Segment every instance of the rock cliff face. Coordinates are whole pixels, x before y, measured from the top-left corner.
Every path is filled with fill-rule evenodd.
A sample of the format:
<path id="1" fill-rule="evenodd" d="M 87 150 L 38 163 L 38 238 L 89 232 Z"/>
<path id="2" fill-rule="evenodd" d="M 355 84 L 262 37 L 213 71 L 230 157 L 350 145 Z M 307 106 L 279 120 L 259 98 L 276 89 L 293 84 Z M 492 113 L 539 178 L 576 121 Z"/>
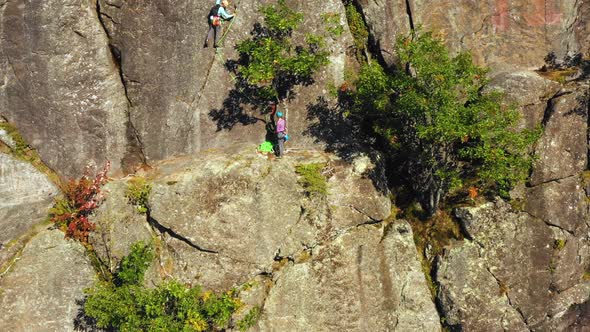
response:
<path id="1" fill-rule="evenodd" d="M 125 254 L 124 250 L 137 240 L 150 240 L 152 236 L 158 237 L 158 258 L 150 273 L 151 282 L 173 277 L 190 284 L 200 284 L 209 289 L 224 290 L 236 285 L 256 282 L 262 295 L 252 304 L 262 307 L 264 314 L 258 325 L 261 331 L 294 330 L 322 330 L 343 329 L 353 331 L 380 330 L 415 330 L 440 331 L 440 323 L 418 260 L 410 226 L 404 221 L 384 221 L 391 213 L 390 201 L 374 187 L 360 161 L 354 167 L 331 155 L 317 152 L 292 152 L 284 160 L 274 161 L 254 153 L 252 147 L 221 152 L 211 150 L 190 158 L 178 158 L 157 164 L 155 169 L 145 174 L 153 183 L 148 215 L 142 218 L 124 201 L 125 180 L 109 184 L 110 196 L 94 218 L 100 228 L 90 240 L 103 260 L 110 262 Z M 309 198 L 299 184 L 295 165 L 314 162 L 325 163 L 324 173 L 327 178 L 328 194 L 324 197 Z"/>
<path id="2" fill-rule="evenodd" d="M 346 330 L 439 331 L 439 317 L 451 330 L 476 331 L 586 331 L 590 325 L 590 233 L 588 163 L 588 57 L 590 53 L 590 3 L 582 0 L 523 0 L 447 1 L 415 0 L 353 1 L 369 27 L 373 54 L 386 65 L 395 65 L 394 40 L 420 25 L 441 35 L 453 52 L 470 50 L 478 64 L 490 66 L 490 88 L 502 91 L 523 113 L 522 127 L 545 129 L 533 151 L 538 157 L 528 183 L 514 190 L 512 207 L 501 200 L 456 211 L 468 239 L 449 246 L 437 261 L 432 277 L 439 290 L 435 300 L 431 299 L 407 222 L 390 218 L 390 201 L 379 189 L 385 180 L 373 173 L 368 158 L 353 154 L 346 161 L 319 151 L 326 136 L 341 143 L 353 136 L 350 130 L 314 123 L 311 105 L 321 96 L 329 100 L 328 87 L 343 83 L 346 68 L 354 65 L 348 55 L 352 42 L 342 1 L 286 1 L 305 14 L 304 32 L 325 32 L 321 13 L 337 13 L 345 30 L 340 36 L 327 38 L 331 63 L 315 76 L 316 84 L 298 88 L 289 104 L 290 146 L 295 152 L 276 162 L 254 154 L 254 146 L 264 140 L 264 122 L 233 83 L 224 61 L 238 57 L 233 45 L 246 37 L 261 18 L 257 10 L 271 1 L 238 1 L 236 18 L 220 52 L 202 46 L 207 27 L 205 17 L 213 3 L 200 1 L 54 0 L 39 1 L 0 0 L 0 119 L 14 124 L 47 165 L 64 177 L 79 176 L 87 164 L 99 165 L 110 159 L 116 177 L 146 162 L 154 168 L 140 173 L 153 184 L 147 216 L 126 203 L 126 177 L 110 182 L 108 198 L 93 218 L 99 227 L 90 240 L 99 258 L 113 271 L 134 241 L 156 238 L 158 257 L 145 282 L 152 284 L 171 277 L 219 291 L 248 282 L 254 285 L 243 297 L 248 306 L 261 306 L 263 314 L 254 331 L 309 331 Z M 71 330 L 82 290 L 93 281 L 93 272 L 79 245 L 63 240 L 61 233 L 39 224 L 58 189 L 25 163 L 0 152 L 0 286 L 0 325 L 12 331 Z M 295 165 L 322 162 L 330 193 L 321 199 L 308 197 L 299 183 Z M 582 65 L 577 75 L 555 77 L 538 71 L 551 51 L 559 62 L 580 52 Z M 11 143 L 0 131 L 0 140 Z"/>

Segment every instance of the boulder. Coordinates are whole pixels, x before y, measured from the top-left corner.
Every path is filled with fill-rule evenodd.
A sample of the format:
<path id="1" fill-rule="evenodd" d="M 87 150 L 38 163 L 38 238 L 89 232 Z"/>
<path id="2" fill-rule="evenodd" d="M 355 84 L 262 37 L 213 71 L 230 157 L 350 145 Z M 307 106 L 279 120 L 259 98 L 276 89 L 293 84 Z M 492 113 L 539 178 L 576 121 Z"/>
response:
<path id="1" fill-rule="evenodd" d="M 417 257 L 411 227 L 404 221 L 398 221 L 386 227 L 367 225 L 354 228 L 330 242 L 314 249 L 308 259 L 284 267 L 276 277 L 275 284 L 270 291 L 263 308 L 263 314 L 258 324 L 259 331 L 440 331 L 441 329 L 436 309 L 431 299 L 424 275 Z"/>
<path id="2" fill-rule="evenodd" d="M 142 159 L 138 150 L 133 148 L 135 140 L 127 113 L 128 102 L 118 69 L 108 46 L 108 38 L 99 20 L 95 2 L 80 0 L 30 2 L 23 0 L 5 2 L 0 10 L 1 44 L 4 78 L 0 92 L 0 115 L 16 126 L 26 141 L 36 148 L 44 162 L 62 176 L 79 177 L 87 164 L 101 165 L 109 159 L 115 172 Z"/>
<path id="3" fill-rule="evenodd" d="M 95 274 L 91 265 L 85 254 L 85 248 L 79 243 L 72 240 L 65 240 L 62 232 L 58 230 L 47 230 L 38 234 L 27 244 L 22 253 L 8 272 L 0 280 L 0 325 L 4 331 L 22 332 L 43 331 L 75 331 L 74 320 L 77 316 L 79 308 L 76 302 L 84 299 L 83 289 L 92 285 Z"/>
<path id="4" fill-rule="evenodd" d="M 571 91 L 565 91 L 552 98 L 549 103 L 543 120 L 544 130 L 543 135 L 537 144 L 536 152 L 539 158 L 534 167 L 530 182 L 532 186 L 542 183 L 577 175 L 584 171 L 587 167 L 588 145 L 587 129 L 588 117 L 588 102 L 587 89 L 578 89 Z"/>
<path id="5" fill-rule="evenodd" d="M 553 97 L 562 86 L 557 82 L 544 78 L 535 72 L 523 70 L 512 70 L 497 73 L 492 76 L 487 89 L 498 91 L 503 93 L 507 104 L 513 104 L 520 107 L 522 115 L 521 128 L 533 129 L 540 126 L 543 120 L 547 106 L 547 101 Z"/>
<path id="6" fill-rule="evenodd" d="M 47 216 L 48 210 L 52 205 L 54 197 L 60 192 L 56 186 L 43 174 L 38 171 L 30 164 L 24 161 L 18 160 L 9 155 L 0 153 L 0 230 L 0 251 L 2 251 L 2 247 L 12 240 L 17 238 L 27 232 L 28 229 L 44 220 Z"/>

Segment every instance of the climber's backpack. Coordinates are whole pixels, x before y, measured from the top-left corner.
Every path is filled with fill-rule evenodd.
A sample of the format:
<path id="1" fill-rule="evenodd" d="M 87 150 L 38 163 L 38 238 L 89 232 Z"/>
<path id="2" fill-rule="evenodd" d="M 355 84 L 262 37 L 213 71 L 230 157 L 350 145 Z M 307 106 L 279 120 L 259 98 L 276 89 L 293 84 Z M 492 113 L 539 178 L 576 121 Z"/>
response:
<path id="1" fill-rule="evenodd" d="M 221 24 L 221 20 L 218 14 L 219 10 L 221 6 L 220 4 L 216 4 L 216 5 L 212 7 L 208 16 L 209 19 L 211 19 L 211 24 L 214 26 L 218 26 Z"/>

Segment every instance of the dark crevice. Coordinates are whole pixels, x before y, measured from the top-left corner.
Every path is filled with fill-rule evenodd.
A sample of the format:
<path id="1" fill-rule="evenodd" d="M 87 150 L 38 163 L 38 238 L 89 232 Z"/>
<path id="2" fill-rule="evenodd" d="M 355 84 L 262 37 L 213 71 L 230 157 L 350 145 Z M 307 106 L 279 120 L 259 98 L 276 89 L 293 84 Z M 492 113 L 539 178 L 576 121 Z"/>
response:
<path id="1" fill-rule="evenodd" d="M 217 251 L 204 248 L 201 247 L 185 237 L 175 232 L 171 229 L 166 227 L 159 223 L 156 219 L 152 218 L 148 209 L 147 216 L 147 220 L 150 225 L 162 234 L 166 234 L 177 240 L 181 241 L 185 243 L 191 247 L 199 251 L 212 254 L 219 254 L 219 252 Z"/>
<path id="2" fill-rule="evenodd" d="M 553 96 L 547 100 L 547 105 L 545 109 L 544 116 L 541 123 L 543 128 L 545 128 L 552 116 L 555 110 L 554 109 L 554 100 L 562 96 L 573 93 L 573 91 L 568 91 L 560 90 Z"/>
<path id="3" fill-rule="evenodd" d="M 117 69 L 127 102 L 126 115 L 127 119 L 126 128 L 126 135 L 128 143 L 126 154 L 121 162 L 122 166 L 125 171 L 132 172 L 139 165 L 147 165 L 147 161 L 144 146 L 138 131 L 133 122 L 131 116 L 131 109 L 133 105 L 128 92 L 127 81 L 125 78 L 122 67 L 122 53 L 120 49 L 111 42 L 111 36 L 107 27 L 103 20 L 103 16 L 107 17 L 115 23 L 112 18 L 101 11 L 100 0 L 96 0 L 96 11 L 98 19 L 103 30 L 109 41 L 109 49 L 112 61 L 115 65 Z"/>
<path id="4" fill-rule="evenodd" d="M 415 29 L 413 17 L 411 7 L 410 0 L 407 0 L 405 1 L 406 5 L 406 13 L 407 13 L 410 27 L 411 31 Z"/>
<path id="5" fill-rule="evenodd" d="M 570 179 L 574 177 L 578 177 L 580 175 L 575 174 L 573 175 L 567 176 L 563 178 L 553 179 L 546 180 L 538 183 L 536 183 L 533 185 L 527 185 L 527 188 L 534 188 L 545 185 L 553 183 L 558 183 L 558 184 L 562 181 Z"/>

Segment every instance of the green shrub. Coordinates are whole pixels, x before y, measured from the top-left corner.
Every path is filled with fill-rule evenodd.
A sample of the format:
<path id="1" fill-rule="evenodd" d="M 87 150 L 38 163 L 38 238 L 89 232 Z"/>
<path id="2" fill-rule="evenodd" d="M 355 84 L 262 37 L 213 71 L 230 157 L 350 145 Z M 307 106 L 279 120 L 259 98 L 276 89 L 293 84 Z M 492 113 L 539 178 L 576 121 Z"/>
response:
<path id="1" fill-rule="evenodd" d="M 562 250 L 565 246 L 567 241 L 563 239 L 555 239 L 553 247 L 556 250 Z"/>
<path id="2" fill-rule="evenodd" d="M 449 193 L 462 187 L 464 179 L 478 178 L 478 188 L 489 190 L 506 198 L 510 189 L 517 183 L 526 179 L 533 160 L 527 151 L 540 135 L 541 129 L 516 131 L 520 116 L 516 109 L 504 105 L 502 95 L 497 92 L 484 92 L 488 81 L 486 77 L 487 69 L 474 66 L 470 54 L 464 52 L 452 57 L 443 43 L 429 32 L 413 31 L 410 36 L 398 38 L 396 45 L 396 53 L 400 60 L 399 70 L 389 73 L 376 63 L 364 66 L 356 83 L 356 92 L 352 93 L 354 113 L 370 120 L 376 133 L 390 142 L 396 156 L 400 156 L 398 163 L 408 176 L 408 183 L 416 194 L 429 215 L 433 215 L 439 204 Z"/>
<path id="3" fill-rule="evenodd" d="M 155 288 L 147 288 L 142 284 L 145 272 L 153 258 L 153 251 L 152 246 L 140 242 L 133 245 L 130 254 L 122 260 L 119 270 L 112 279 L 116 282 L 104 281 L 97 282 L 92 288 L 86 290 L 87 297 L 83 309 L 86 316 L 92 320 L 97 327 L 104 329 L 122 331 L 218 331 L 230 328 L 232 314 L 243 305 L 237 297 L 237 290 L 232 290 L 219 294 L 208 292 L 202 292 L 200 287 L 191 287 L 175 281 L 169 281 L 159 285 Z M 248 324 L 254 324 L 256 317 L 249 317 Z"/>
<path id="4" fill-rule="evenodd" d="M 296 172 L 302 177 L 298 180 L 305 190 L 308 196 L 313 197 L 324 197 L 328 195 L 327 183 L 326 178 L 321 174 L 322 170 L 326 167 L 326 163 L 314 163 L 310 164 L 304 164 L 296 166 Z"/>
<path id="5" fill-rule="evenodd" d="M 240 54 L 240 60 L 237 66 L 239 77 L 256 90 L 257 99 L 282 102 L 287 101 L 294 86 L 304 83 L 308 84 L 313 81 L 312 76 L 317 70 L 329 63 L 324 38 L 318 35 L 306 34 L 303 42 L 296 44 L 292 37 L 293 32 L 297 31 L 303 20 L 303 15 L 289 7 L 284 0 L 279 0 L 276 5 L 263 6 L 261 11 L 264 16 L 264 23 L 253 30 L 251 38 L 242 41 L 237 44 L 236 48 Z"/>
<path id="6" fill-rule="evenodd" d="M 151 192 L 152 186 L 145 178 L 141 177 L 134 177 L 127 182 L 127 189 L 125 193 L 125 196 L 128 200 L 130 204 L 134 205 L 139 213 L 144 214 L 148 211 L 148 198 Z"/>
<path id="7" fill-rule="evenodd" d="M 256 306 L 249 311 L 244 318 L 240 320 L 237 324 L 238 329 L 241 331 L 246 331 L 253 326 L 257 322 L 259 318 L 261 313 L 261 309 L 257 306 Z"/>
<path id="8" fill-rule="evenodd" d="M 330 13 L 325 13 L 321 15 L 322 20 L 323 20 L 327 30 L 333 37 L 338 37 L 344 32 L 344 28 L 340 23 L 340 14 L 336 12 L 328 12 Z"/>
<path id="9" fill-rule="evenodd" d="M 369 39 L 369 32 L 363 17 L 352 2 L 346 5 L 346 15 L 349 28 L 353 37 L 357 60 L 360 62 L 362 62 L 369 59 L 364 58 L 368 55 L 367 47 Z"/>

